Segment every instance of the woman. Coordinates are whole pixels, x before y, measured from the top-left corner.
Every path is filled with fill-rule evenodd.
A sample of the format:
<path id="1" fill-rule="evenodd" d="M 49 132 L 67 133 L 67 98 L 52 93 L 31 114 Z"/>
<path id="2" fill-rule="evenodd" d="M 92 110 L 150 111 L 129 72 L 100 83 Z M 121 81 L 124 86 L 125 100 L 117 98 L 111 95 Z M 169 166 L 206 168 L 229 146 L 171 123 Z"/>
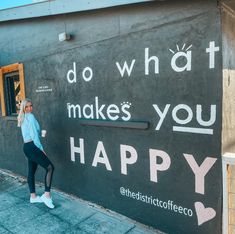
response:
<path id="1" fill-rule="evenodd" d="M 44 202 L 46 206 L 52 209 L 54 208 L 50 192 L 53 173 L 54 169 L 53 165 L 46 155 L 43 149 L 42 145 L 40 141 L 40 127 L 38 122 L 32 113 L 33 109 L 32 101 L 30 99 L 26 99 L 21 102 L 21 106 L 20 111 L 18 117 L 18 127 L 21 127 L 21 130 L 24 142 L 23 150 L 28 160 L 28 182 L 30 193 L 30 203 Z M 42 167 L 46 170 L 45 179 L 45 190 L 44 194 L 40 197 L 36 195 L 35 188 L 35 173 L 39 164 Z"/>

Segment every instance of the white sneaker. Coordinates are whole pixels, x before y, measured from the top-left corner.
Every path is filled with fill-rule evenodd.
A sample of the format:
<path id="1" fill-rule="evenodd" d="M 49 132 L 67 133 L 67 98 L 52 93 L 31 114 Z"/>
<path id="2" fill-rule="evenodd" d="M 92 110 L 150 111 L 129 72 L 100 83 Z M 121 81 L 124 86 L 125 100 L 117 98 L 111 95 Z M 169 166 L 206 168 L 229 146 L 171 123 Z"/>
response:
<path id="1" fill-rule="evenodd" d="M 42 201 L 43 203 L 44 201 L 44 204 L 48 207 L 52 209 L 55 207 L 53 203 L 52 198 L 47 198 L 44 194 L 40 197 Z"/>
<path id="2" fill-rule="evenodd" d="M 30 203 L 42 203 L 43 202 L 39 196 L 37 196 L 34 198 L 30 197 Z"/>

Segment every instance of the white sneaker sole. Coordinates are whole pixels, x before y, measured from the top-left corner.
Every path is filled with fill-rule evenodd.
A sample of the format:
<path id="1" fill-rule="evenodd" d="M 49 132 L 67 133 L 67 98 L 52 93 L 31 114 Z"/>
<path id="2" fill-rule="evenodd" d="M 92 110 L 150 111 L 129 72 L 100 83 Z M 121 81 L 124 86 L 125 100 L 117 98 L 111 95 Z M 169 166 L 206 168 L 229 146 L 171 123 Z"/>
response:
<path id="1" fill-rule="evenodd" d="M 30 203 L 32 204 L 37 203 L 43 203 L 43 202 L 40 197 L 37 197 L 37 199 L 30 199 Z"/>
<path id="2" fill-rule="evenodd" d="M 46 199 L 48 199 L 42 196 L 41 197 L 42 202 L 49 208 L 52 209 L 54 209 L 55 206 L 52 204 L 48 204 L 48 203 Z"/>

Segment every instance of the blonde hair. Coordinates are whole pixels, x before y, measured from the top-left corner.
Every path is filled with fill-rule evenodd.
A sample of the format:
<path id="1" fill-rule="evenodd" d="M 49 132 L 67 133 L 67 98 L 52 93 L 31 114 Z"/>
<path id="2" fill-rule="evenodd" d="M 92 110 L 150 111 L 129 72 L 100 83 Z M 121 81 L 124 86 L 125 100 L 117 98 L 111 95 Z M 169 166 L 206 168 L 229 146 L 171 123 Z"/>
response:
<path id="1" fill-rule="evenodd" d="M 27 98 L 21 102 L 20 109 L 19 113 L 17 118 L 18 122 L 17 126 L 20 127 L 21 127 L 22 124 L 24 120 L 25 114 L 25 112 L 26 104 L 30 102 L 31 103 L 33 102 L 29 99 Z"/>

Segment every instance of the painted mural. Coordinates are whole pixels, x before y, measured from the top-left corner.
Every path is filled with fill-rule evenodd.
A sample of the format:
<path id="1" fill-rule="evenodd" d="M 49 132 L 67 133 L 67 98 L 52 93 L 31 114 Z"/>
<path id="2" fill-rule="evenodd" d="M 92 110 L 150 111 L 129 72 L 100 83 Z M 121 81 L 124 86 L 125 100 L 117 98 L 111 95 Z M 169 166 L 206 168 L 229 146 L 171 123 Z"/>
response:
<path id="1" fill-rule="evenodd" d="M 84 198 L 90 200 L 157 228 L 168 233 L 191 233 L 191 229 L 198 233 L 220 233 L 221 223 L 221 167 L 220 156 L 221 106 L 220 42 L 217 36 L 209 32 L 207 37 L 201 38 L 185 25 L 172 35 L 168 33 L 172 26 L 163 28 L 159 31 L 152 30 L 142 33 L 135 33 L 80 48 L 48 58 L 61 67 L 59 77 L 52 86 L 48 81 L 37 86 L 54 87 L 53 95 L 59 97 L 62 92 L 64 97 L 59 99 L 58 110 L 59 116 L 54 117 L 65 126 L 55 130 L 60 137 L 58 155 L 63 152 L 63 166 L 68 168 L 71 174 L 63 179 L 70 183 L 75 193 Z M 148 129 L 134 129 L 128 128 L 128 123 L 148 122 Z M 127 123 L 126 127 L 104 126 L 108 122 Z M 188 39 L 181 35 L 189 34 Z M 94 126 L 88 125 L 91 120 Z M 82 124 L 85 119 L 87 124 Z"/>
<path id="2" fill-rule="evenodd" d="M 183 3 L 174 7 L 179 11 L 174 15 L 173 9 L 163 6 L 168 15 L 172 14 L 171 19 L 157 18 L 162 8 L 156 6 L 156 18 L 144 28 L 141 23 L 133 23 L 128 31 L 126 24 L 129 15 L 122 15 L 126 21 L 116 22 L 120 18 L 108 15 L 111 23 L 110 32 L 106 38 L 98 40 L 92 35 L 88 39 L 79 34 L 80 28 L 74 22 L 76 15 L 67 18 L 69 28 L 78 33 L 74 40 L 66 43 L 70 46 L 60 44 L 61 48 L 54 50 L 45 46 L 45 50 L 51 51 L 45 56 L 39 56 L 24 62 L 27 95 L 40 108 L 34 112 L 48 136 L 41 141 L 55 165 L 54 186 L 92 202 L 168 233 L 184 233 L 217 234 L 221 233 L 222 199 L 221 162 L 221 123 L 222 75 L 221 45 L 219 15 L 217 8 L 209 4 L 202 7 L 205 12 L 179 19 L 179 12 L 189 13 L 188 9 L 181 10 Z M 119 34 L 111 33 L 118 24 L 121 28 Z M 148 20 L 148 11 L 142 19 L 143 26 Z M 102 27 L 97 37 L 105 31 Z M 189 9 L 194 13 L 194 7 Z M 85 43 L 80 45 L 79 40 Z"/>

